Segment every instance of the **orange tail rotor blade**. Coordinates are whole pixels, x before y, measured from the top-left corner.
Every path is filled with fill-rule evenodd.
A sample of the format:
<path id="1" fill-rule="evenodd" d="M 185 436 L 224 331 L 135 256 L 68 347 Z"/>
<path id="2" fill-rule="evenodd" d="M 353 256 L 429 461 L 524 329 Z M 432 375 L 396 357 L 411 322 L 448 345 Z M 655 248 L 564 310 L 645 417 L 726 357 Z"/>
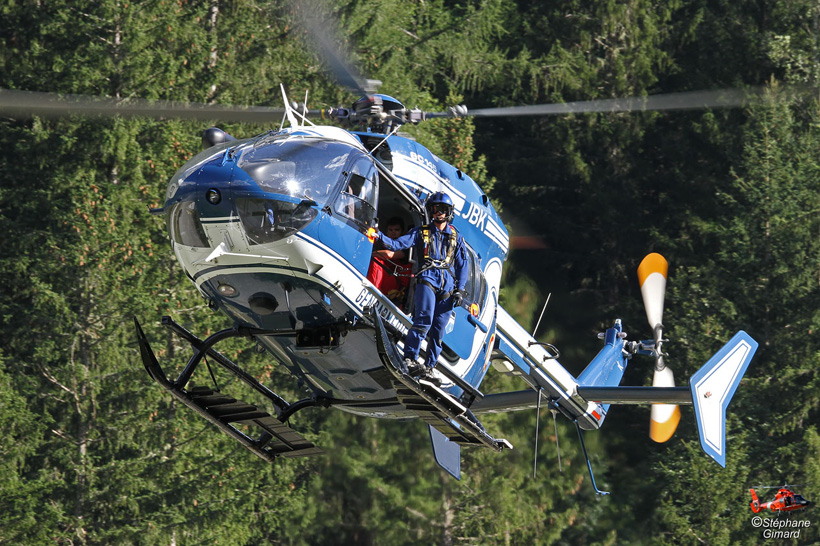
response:
<path id="1" fill-rule="evenodd" d="M 664 257 L 656 253 L 651 253 L 644 258 L 640 264 L 637 271 L 648 322 L 654 331 L 662 322 L 668 267 L 668 263 Z"/>
<path id="2" fill-rule="evenodd" d="M 650 437 L 653 441 L 661 443 L 668 441 L 674 433 L 680 421 L 681 413 L 678 405 L 672 404 L 652 404 L 651 408 L 650 423 Z M 665 367 L 659 371 L 656 370 L 653 379 L 653 387 L 674 387 L 675 385 L 673 374 L 669 368 Z"/>

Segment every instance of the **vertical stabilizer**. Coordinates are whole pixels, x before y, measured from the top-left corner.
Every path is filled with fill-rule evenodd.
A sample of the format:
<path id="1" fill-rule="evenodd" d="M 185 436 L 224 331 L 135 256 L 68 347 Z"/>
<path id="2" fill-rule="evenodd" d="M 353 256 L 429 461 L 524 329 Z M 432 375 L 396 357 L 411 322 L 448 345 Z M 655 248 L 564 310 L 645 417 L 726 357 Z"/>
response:
<path id="1" fill-rule="evenodd" d="M 760 503 L 757 495 L 753 487 L 750 491 L 752 497 L 752 501 L 750 504 L 753 513 L 757 513 L 761 511 Z"/>
<path id="2" fill-rule="evenodd" d="M 725 418 L 726 410 L 759 344 L 744 331 L 740 331 L 702 367 L 691 378 L 690 385 L 702 449 L 725 468 L 726 450 L 726 441 Z"/>

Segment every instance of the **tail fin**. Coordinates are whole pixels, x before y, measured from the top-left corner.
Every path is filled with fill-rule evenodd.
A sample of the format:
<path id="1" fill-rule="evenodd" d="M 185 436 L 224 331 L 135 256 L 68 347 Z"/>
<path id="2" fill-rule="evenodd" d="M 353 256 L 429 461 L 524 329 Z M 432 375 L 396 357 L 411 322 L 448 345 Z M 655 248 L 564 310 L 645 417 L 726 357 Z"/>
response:
<path id="1" fill-rule="evenodd" d="M 761 511 L 759 500 L 753 487 L 750 491 L 752 497 L 752 501 L 750 504 L 751 508 L 754 513 L 757 513 Z"/>
<path id="2" fill-rule="evenodd" d="M 728 406 L 759 344 L 744 331 L 740 331 L 691 377 L 690 384 L 692 398 L 697 420 L 700 439 L 702 449 L 725 468 L 726 450 L 725 415 Z"/>

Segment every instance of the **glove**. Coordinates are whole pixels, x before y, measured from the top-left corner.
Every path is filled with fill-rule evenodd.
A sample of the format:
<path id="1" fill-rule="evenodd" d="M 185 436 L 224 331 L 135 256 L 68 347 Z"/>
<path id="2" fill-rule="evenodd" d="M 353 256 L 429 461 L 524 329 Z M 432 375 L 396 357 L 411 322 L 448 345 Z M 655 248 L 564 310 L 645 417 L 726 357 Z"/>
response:
<path id="1" fill-rule="evenodd" d="M 375 228 L 371 227 L 367 229 L 367 231 L 366 235 L 371 243 L 374 243 L 379 237 L 379 233 Z"/>
<path id="2" fill-rule="evenodd" d="M 459 290 L 455 290 L 452 294 L 453 307 L 455 308 L 461 306 L 464 300 L 464 295 L 463 291 Z"/>

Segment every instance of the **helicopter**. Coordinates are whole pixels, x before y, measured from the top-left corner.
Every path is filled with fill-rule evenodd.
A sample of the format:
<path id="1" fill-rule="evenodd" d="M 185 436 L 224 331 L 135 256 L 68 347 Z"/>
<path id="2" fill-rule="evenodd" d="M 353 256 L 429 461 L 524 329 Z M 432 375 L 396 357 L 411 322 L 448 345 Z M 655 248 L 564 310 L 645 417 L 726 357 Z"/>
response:
<path id="1" fill-rule="evenodd" d="M 604 347 L 577 378 L 561 365 L 556 347 L 536 340 L 499 305 L 502 270 L 510 249 L 510 236 L 492 202 L 474 179 L 398 131 L 403 124 L 457 116 L 533 115 L 578 112 L 678 109 L 742 104 L 739 94 L 722 90 L 632 99 L 474 110 L 458 105 L 444 112 L 423 112 L 352 78 L 360 98 L 352 106 L 316 111 L 291 103 L 282 86 L 283 108 L 222 109 L 139 100 L 124 105 L 103 100 L 1 91 L 0 100 L 6 110 L 25 112 L 171 116 L 231 120 L 283 120 L 279 128 L 240 140 L 214 126 L 203 133 L 203 151 L 191 158 L 169 181 L 163 207 L 150 211 L 167 222 L 172 253 L 210 308 L 226 316 L 232 325 L 202 339 L 168 316 L 161 325 L 191 346 L 193 354 L 179 373 L 171 377 L 160 364 L 138 319 L 134 321 L 142 362 L 149 376 L 170 394 L 264 460 L 322 454 L 322 450 L 289 424 L 294 414 L 309 408 L 334 408 L 356 415 L 385 419 L 423 421 L 428 427 L 435 461 L 455 479 L 461 479 L 460 447 L 483 447 L 498 451 L 514 446 L 485 429 L 479 414 L 550 407 L 575 424 L 594 490 L 599 494 L 582 433 L 601 428 L 612 404 L 652 404 L 650 436 L 660 442 L 670 439 L 680 419 L 679 405 L 694 405 L 702 450 L 724 467 L 726 454 L 725 412 L 756 350 L 757 342 L 741 330 L 692 376 L 689 387 L 675 387 L 672 372 L 664 362 L 662 312 L 669 265 L 660 254 L 648 254 L 637 269 L 652 339 L 630 341 L 619 318 L 600 337 Z M 455 202 L 453 225 L 465 240 L 469 273 L 464 306 L 452 309 L 436 371 L 441 382 L 414 379 L 403 371 L 400 349 L 412 320 L 411 296 L 396 304 L 366 278 L 374 245 L 368 234 L 383 218 L 400 217 L 406 225 L 425 226 L 430 220 L 423 202 L 434 192 L 444 192 Z M 304 399 L 290 402 L 214 347 L 231 338 L 247 338 L 284 367 L 309 394 Z M 207 384 L 210 358 L 246 386 L 255 399 L 246 402 Z M 636 354 L 654 359 L 653 387 L 620 386 L 626 367 Z M 480 389 L 491 366 L 497 372 L 519 377 L 524 382 L 520 391 L 484 394 Z M 313 125 L 313 117 L 331 118 L 337 125 Z M 417 268 L 422 257 L 410 255 Z"/>
<path id="2" fill-rule="evenodd" d="M 809 507 L 812 503 L 799 494 L 795 493 L 789 486 L 768 486 L 758 487 L 758 489 L 763 489 L 774 488 L 778 489 L 774 497 L 768 502 L 761 503 L 758 498 L 755 488 L 751 488 L 750 492 L 752 499 L 750 506 L 753 513 L 758 513 L 764 510 L 768 509 L 779 514 L 785 512 L 792 512 L 802 510 Z"/>
<path id="3" fill-rule="evenodd" d="M 322 451 L 286 423 L 297 412 L 310 407 L 334 407 L 353 414 L 384 419 L 420 419 L 428 425 L 436 463 L 459 480 L 461 446 L 481 446 L 499 451 L 513 446 L 487 431 L 475 414 L 541 407 L 542 401 L 574 422 L 583 447 L 582 431 L 599 429 L 611 404 L 652 403 L 651 437 L 659 442 L 670 438 L 680 418 L 679 404 L 694 404 L 703 450 L 725 466 L 725 410 L 758 345 L 745 331 L 737 334 L 692 377 L 690 387 L 675 387 L 671 371 L 664 365 L 662 312 L 668 265 L 660 254 L 650 254 L 639 264 L 638 273 L 653 340 L 629 341 L 619 318 L 601 337 L 605 346 L 576 379 L 559 362 L 556 347 L 536 341 L 498 304 L 502 267 L 509 250 L 509 234 L 491 202 L 474 180 L 396 131 L 402 123 L 436 117 L 405 107 L 390 95 L 368 94 L 348 109 L 334 109 L 329 115 L 346 124 L 368 122 L 367 131 L 315 125 L 290 105 L 283 86 L 285 117 L 291 126 L 240 141 L 214 127 L 204 135 L 206 149 L 183 166 L 169 182 L 164 208 L 151 211 L 166 217 L 175 256 L 211 308 L 227 315 L 234 325 L 201 340 L 168 316 L 161 323 L 192 346 L 194 354 L 176 379 L 166 377 L 139 323 L 135 321 L 143 363 L 150 376 L 177 398 L 263 459 L 312 455 Z M 437 368 L 440 384 L 406 375 L 399 351 L 412 320 L 411 298 L 397 304 L 376 288 L 366 277 L 373 249 L 371 234 L 380 217 L 401 217 L 408 226 L 429 223 L 423 201 L 435 192 L 445 192 L 454 200 L 454 227 L 464 237 L 469 269 L 464 305 L 452 310 Z M 309 397 L 291 404 L 213 348 L 218 342 L 235 337 L 249 337 L 288 369 L 311 392 Z M 223 394 L 210 386 L 190 386 L 193 374 L 207 355 L 266 398 L 274 412 Z M 629 360 L 638 353 L 655 359 L 654 387 L 619 387 Z M 486 395 L 479 390 L 491 363 L 497 371 L 521 377 L 528 390 Z M 593 487 L 599 495 L 589 460 L 584 449 Z M 422 257 L 410 255 L 417 268 Z"/>

